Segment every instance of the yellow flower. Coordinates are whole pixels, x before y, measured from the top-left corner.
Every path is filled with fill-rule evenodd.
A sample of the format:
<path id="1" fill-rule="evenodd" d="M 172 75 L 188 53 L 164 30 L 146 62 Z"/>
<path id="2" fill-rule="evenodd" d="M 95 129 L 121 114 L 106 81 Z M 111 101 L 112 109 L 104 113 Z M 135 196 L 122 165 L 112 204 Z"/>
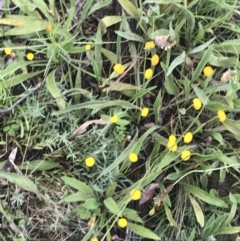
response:
<path id="1" fill-rule="evenodd" d="M 193 134 L 191 132 L 187 132 L 184 136 L 184 143 L 190 143 L 191 142 L 193 138 Z"/>
<path id="2" fill-rule="evenodd" d="M 174 135 L 170 135 L 169 138 L 169 142 L 175 143 L 176 141 L 176 136 Z"/>
<path id="3" fill-rule="evenodd" d="M 33 61 L 34 55 L 33 53 L 32 53 L 28 53 L 27 55 L 27 59 L 31 61 L 32 59 Z"/>
<path id="4" fill-rule="evenodd" d="M 149 41 L 145 43 L 145 49 L 151 49 L 155 48 L 155 43 L 153 41 Z"/>
<path id="5" fill-rule="evenodd" d="M 201 109 L 202 104 L 199 98 L 194 98 L 193 101 L 193 106 L 195 110 L 197 110 Z"/>
<path id="6" fill-rule="evenodd" d="M 46 27 L 46 31 L 49 32 L 52 30 L 52 26 L 49 24 L 47 24 Z"/>
<path id="7" fill-rule="evenodd" d="M 141 110 L 141 115 L 142 117 L 146 117 L 147 116 L 149 112 L 149 108 L 146 107 Z"/>
<path id="8" fill-rule="evenodd" d="M 129 158 L 130 161 L 133 162 L 137 162 L 138 160 L 138 155 L 135 153 L 130 153 Z"/>
<path id="9" fill-rule="evenodd" d="M 119 219 L 118 220 L 118 226 L 122 228 L 125 228 L 126 227 L 128 222 L 127 222 L 126 218 L 121 218 Z"/>
<path id="10" fill-rule="evenodd" d="M 153 74 L 152 68 L 151 70 L 150 68 L 146 70 L 144 74 L 145 79 L 149 80 L 150 79 L 152 78 Z"/>
<path id="11" fill-rule="evenodd" d="M 93 237 L 92 239 L 91 237 L 91 241 L 98 241 L 98 238 L 97 237 Z"/>
<path id="12" fill-rule="evenodd" d="M 214 70 L 213 69 L 211 66 L 206 66 L 203 70 L 204 76 L 208 77 L 211 76 Z"/>
<path id="13" fill-rule="evenodd" d="M 10 55 L 12 52 L 11 48 L 5 48 L 5 53 L 6 55 Z"/>
<path id="14" fill-rule="evenodd" d="M 132 200 L 139 200 L 141 197 L 141 191 L 138 189 L 133 189 L 132 191 L 131 189 L 130 195 Z"/>
<path id="15" fill-rule="evenodd" d="M 85 44 L 85 50 L 87 51 L 91 50 L 91 45 L 87 44 L 86 46 Z"/>
<path id="16" fill-rule="evenodd" d="M 174 152 L 178 150 L 177 149 L 178 147 L 176 143 L 168 141 L 170 142 L 167 143 L 167 147 L 170 151 Z"/>
<path id="17" fill-rule="evenodd" d="M 115 64 L 113 68 L 114 68 L 114 71 L 118 74 L 122 74 L 124 71 L 124 66 L 121 64 Z"/>
<path id="18" fill-rule="evenodd" d="M 154 66 L 156 66 L 159 62 L 160 59 L 158 55 L 156 54 L 152 56 L 151 60 L 151 64 Z"/>
<path id="19" fill-rule="evenodd" d="M 114 123 L 116 123 L 118 121 L 118 117 L 115 115 L 114 114 L 111 118 L 111 122 Z"/>
<path id="20" fill-rule="evenodd" d="M 90 167 L 94 166 L 95 162 L 95 159 L 92 157 L 87 157 L 85 160 L 85 162 L 86 166 Z"/>
<path id="21" fill-rule="evenodd" d="M 181 154 L 181 159 L 184 161 L 186 161 L 190 159 L 191 154 L 190 150 L 184 150 Z"/>
<path id="22" fill-rule="evenodd" d="M 218 110 L 217 114 L 220 122 L 224 122 L 226 119 L 226 115 L 224 111 L 222 110 Z"/>

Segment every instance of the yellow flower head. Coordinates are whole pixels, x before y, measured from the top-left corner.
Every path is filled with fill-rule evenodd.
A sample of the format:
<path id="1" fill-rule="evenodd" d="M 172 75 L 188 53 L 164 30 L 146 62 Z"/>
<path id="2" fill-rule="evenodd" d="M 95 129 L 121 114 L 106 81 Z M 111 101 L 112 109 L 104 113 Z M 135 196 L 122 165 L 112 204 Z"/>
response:
<path id="1" fill-rule="evenodd" d="M 87 157 L 85 160 L 85 162 L 86 166 L 90 167 L 94 166 L 95 162 L 95 159 L 92 157 Z"/>
<path id="2" fill-rule="evenodd" d="M 226 115 L 224 111 L 222 110 L 218 110 L 217 114 L 220 122 L 224 122 L 226 119 Z"/>
<path id="3" fill-rule="evenodd" d="M 191 154 L 190 150 L 184 150 L 181 154 L 181 159 L 184 161 L 186 161 L 190 159 L 191 155 Z"/>
<path id="4" fill-rule="evenodd" d="M 130 161 L 133 162 L 137 162 L 138 160 L 138 155 L 135 153 L 130 153 L 129 158 Z"/>
<path id="5" fill-rule="evenodd" d="M 158 55 L 156 54 L 152 56 L 151 60 L 151 64 L 154 66 L 156 66 L 159 62 L 160 59 Z"/>
<path id="6" fill-rule="evenodd" d="M 46 29 L 47 32 L 50 32 L 52 30 L 52 26 L 49 24 L 47 24 L 45 29 Z"/>
<path id="7" fill-rule="evenodd" d="M 146 70 L 144 74 L 145 79 L 149 80 L 150 79 L 152 78 L 153 74 L 152 68 L 151 70 L 150 68 Z"/>
<path id="8" fill-rule="evenodd" d="M 193 101 L 193 106 L 195 110 L 200 110 L 202 105 L 202 104 L 199 98 L 194 98 Z"/>
<path id="9" fill-rule="evenodd" d="M 139 200 L 141 197 L 141 191 L 138 189 L 132 189 L 130 193 L 131 199 L 134 200 Z"/>
<path id="10" fill-rule="evenodd" d="M 5 48 L 5 53 L 6 55 L 10 55 L 12 52 L 11 48 Z"/>
<path id="11" fill-rule="evenodd" d="M 147 116 L 149 112 L 149 108 L 146 107 L 141 110 L 141 115 L 142 117 L 146 117 Z"/>
<path id="12" fill-rule="evenodd" d="M 86 45 L 85 46 L 85 50 L 87 51 L 91 50 L 91 46 L 92 45 L 88 44 Z"/>
<path id="13" fill-rule="evenodd" d="M 168 141 L 170 142 L 167 143 L 167 148 L 170 149 L 168 150 L 173 152 L 177 151 L 177 149 L 178 147 L 176 143 Z"/>
<path id="14" fill-rule="evenodd" d="M 34 56 L 34 54 L 30 52 L 30 53 L 27 54 L 27 58 L 29 61 L 33 60 Z"/>
<path id="15" fill-rule="evenodd" d="M 169 138 L 169 142 L 174 143 L 176 142 L 176 136 L 174 135 L 170 135 Z"/>
<path id="16" fill-rule="evenodd" d="M 184 143 L 188 143 L 187 144 L 191 142 L 193 138 L 193 134 L 191 132 L 187 132 L 184 136 Z"/>
<path id="17" fill-rule="evenodd" d="M 145 43 L 145 49 L 149 49 L 148 50 L 155 48 L 155 43 L 153 41 L 149 41 Z"/>
<path id="18" fill-rule="evenodd" d="M 111 118 L 111 122 L 114 123 L 116 123 L 118 121 L 118 117 L 115 115 L 114 114 Z"/>
<path id="19" fill-rule="evenodd" d="M 113 68 L 114 68 L 114 71 L 118 74 L 122 74 L 124 71 L 125 70 L 123 65 L 121 64 L 115 64 Z"/>
<path id="20" fill-rule="evenodd" d="M 128 222 L 127 222 L 126 218 L 121 218 L 119 219 L 118 220 L 118 226 L 122 228 L 125 228 L 126 227 Z"/>
<path id="21" fill-rule="evenodd" d="M 91 241 L 98 241 L 98 238 L 97 237 L 93 237 L 92 239 L 91 237 Z"/>
<path id="22" fill-rule="evenodd" d="M 206 66 L 203 70 L 204 76 L 208 77 L 211 76 L 214 70 L 213 69 L 211 66 Z"/>

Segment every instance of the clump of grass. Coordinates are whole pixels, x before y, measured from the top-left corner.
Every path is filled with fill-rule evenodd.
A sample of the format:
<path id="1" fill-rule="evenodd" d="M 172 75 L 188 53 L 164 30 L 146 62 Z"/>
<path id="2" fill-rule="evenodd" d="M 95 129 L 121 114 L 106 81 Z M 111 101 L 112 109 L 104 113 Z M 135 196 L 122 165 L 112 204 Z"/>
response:
<path id="1" fill-rule="evenodd" d="M 31 9 L 13 0 L 14 10 L 6 2 L 3 17 L 0 21 L 4 25 L 2 55 L 2 81 L 0 85 L 1 108 L 9 107 L 27 91 L 40 83 L 42 87 L 7 114 L 2 115 L 0 122 L 3 130 L 0 142 L 4 162 L 0 166 L 9 165 L 8 156 L 13 148 L 18 147 L 18 156 L 10 165 L 12 172 L 0 172 L 2 178 L 0 209 L 3 218 L 0 235 L 2 240 L 47 240 L 110 240 L 114 239 L 171 240 L 235 240 L 240 229 L 237 217 L 239 199 L 238 188 L 239 123 L 238 119 L 239 103 L 239 82 L 238 5 L 236 1 L 183 1 L 160 2 L 148 1 L 140 3 L 121 0 L 117 3 L 122 11 L 105 16 L 104 10 L 112 3 L 87 1 L 78 15 L 79 6 L 72 2 L 68 4 L 60 1 L 46 3 L 39 0 L 31 2 Z"/>

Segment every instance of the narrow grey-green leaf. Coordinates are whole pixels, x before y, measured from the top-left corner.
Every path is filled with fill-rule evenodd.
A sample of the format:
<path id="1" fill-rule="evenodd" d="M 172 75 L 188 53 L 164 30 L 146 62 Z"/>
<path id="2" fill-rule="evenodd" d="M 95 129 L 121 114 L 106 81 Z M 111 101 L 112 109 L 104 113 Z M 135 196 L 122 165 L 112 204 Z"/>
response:
<path id="1" fill-rule="evenodd" d="M 56 168 L 61 167 L 61 165 L 59 163 L 51 161 L 43 160 L 33 160 L 35 161 L 26 162 L 21 165 L 17 166 L 22 170 L 28 170 L 43 171 L 50 170 Z"/>
<path id="2" fill-rule="evenodd" d="M 0 172 L 0 177 L 3 178 L 7 179 L 8 181 L 17 185 L 23 189 L 27 191 L 34 192 L 32 193 L 38 194 L 37 186 L 27 177 L 16 173 L 14 173 Z"/>
<path id="3" fill-rule="evenodd" d="M 124 38 L 128 40 L 130 40 L 140 42 L 144 42 L 144 39 L 140 36 L 134 33 L 125 31 L 126 32 L 119 31 L 115 31 L 115 33 Z"/>
<path id="4" fill-rule="evenodd" d="M 93 190 L 87 185 L 85 183 L 75 179 L 76 178 L 72 178 L 65 176 L 61 178 L 65 183 L 76 189 L 80 192 L 85 193 L 83 194 L 88 195 L 89 199 L 91 197 L 95 197 Z"/>
<path id="5" fill-rule="evenodd" d="M 166 75 L 169 76 L 176 67 L 184 62 L 186 57 L 186 53 L 184 50 L 184 52 L 173 60 L 169 67 Z"/>
<path id="6" fill-rule="evenodd" d="M 140 225 L 135 224 L 131 223 L 128 223 L 127 227 L 133 232 L 142 237 L 154 240 L 160 240 L 160 237 L 154 233 L 150 230 Z"/>

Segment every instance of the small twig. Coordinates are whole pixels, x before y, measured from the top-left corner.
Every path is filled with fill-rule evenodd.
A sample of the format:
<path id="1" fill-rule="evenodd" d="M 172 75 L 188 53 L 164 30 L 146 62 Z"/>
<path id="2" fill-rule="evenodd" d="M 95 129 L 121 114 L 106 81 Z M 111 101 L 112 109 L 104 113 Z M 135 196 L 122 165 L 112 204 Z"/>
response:
<path id="1" fill-rule="evenodd" d="M 38 89 L 40 89 L 38 88 L 42 85 L 40 84 L 38 84 L 38 86 L 30 91 L 25 95 L 23 96 L 14 103 L 11 107 L 4 109 L 0 109 L 0 114 L 4 114 L 10 112 L 19 104 L 24 100 Z"/>

